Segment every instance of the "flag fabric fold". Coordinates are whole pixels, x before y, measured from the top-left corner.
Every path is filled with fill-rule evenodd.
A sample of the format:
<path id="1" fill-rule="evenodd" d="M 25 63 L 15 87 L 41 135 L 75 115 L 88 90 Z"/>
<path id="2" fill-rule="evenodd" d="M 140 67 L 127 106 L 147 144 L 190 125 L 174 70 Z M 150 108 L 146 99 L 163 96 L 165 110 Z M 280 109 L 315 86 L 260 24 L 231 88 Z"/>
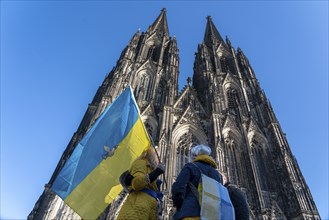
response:
<path id="1" fill-rule="evenodd" d="M 131 89 L 129 85 L 113 103 L 106 108 L 83 138 L 77 145 L 55 180 L 51 188 L 69 206 L 84 219 L 96 219 L 115 198 L 121 192 L 122 188 L 119 182 L 119 177 L 121 173 L 128 169 L 133 161 L 144 151 L 151 147 L 151 142 L 149 138 L 140 116 L 138 107 Z"/>

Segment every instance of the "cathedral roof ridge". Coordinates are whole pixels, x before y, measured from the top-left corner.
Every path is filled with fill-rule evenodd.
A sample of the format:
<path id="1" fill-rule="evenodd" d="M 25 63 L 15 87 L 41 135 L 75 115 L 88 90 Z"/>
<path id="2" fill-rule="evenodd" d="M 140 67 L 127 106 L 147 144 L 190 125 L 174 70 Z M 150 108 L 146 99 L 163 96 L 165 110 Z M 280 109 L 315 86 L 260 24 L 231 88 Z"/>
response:
<path id="1" fill-rule="evenodd" d="M 175 129 L 180 126 L 186 124 L 192 124 L 197 127 L 201 129 L 203 129 L 203 127 L 200 118 L 198 114 L 193 107 L 192 103 L 191 105 L 190 103 L 186 108 L 181 115 L 181 117 L 175 122 L 173 128 L 174 126 L 174 130 Z"/>
<path id="2" fill-rule="evenodd" d="M 141 116 L 154 116 L 152 117 L 157 118 L 155 113 L 154 108 L 153 102 L 151 102 L 147 105 L 146 105 L 141 114 Z"/>
<path id="3" fill-rule="evenodd" d="M 249 218 L 266 217 L 273 219 L 320 218 L 311 194 L 301 172 L 296 159 L 292 153 L 286 136 L 265 93 L 260 84 L 249 61 L 240 48 L 236 52 L 227 36 L 220 34 L 215 25 L 217 19 L 208 15 L 206 19 L 204 38 L 198 45 L 191 71 L 186 73 L 182 84 L 179 83 L 180 71 L 180 54 L 175 35 L 169 36 L 166 8 L 159 7 L 154 19 L 149 22 L 145 32 L 138 29 L 121 53 L 115 65 L 98 88 L 81 121 L 61 157 L 47 185 L 27 219 L 42 219 L 52 216 L 63 218 L 80 219 L 79 213 L 75 213 L 69 206 L 64 204 L 53 195 L 50 188 L 55 182 L 66 163 L 71 161 L 70 155 L 80 149 L 79 145 L 91 129 L 100 130 L 95 136 L 103 142 L 90 147 L 94 152 L 88 155 L 83 155 L 82 160 L 86 158 L 96 159 L 100 163 L 104 163 L 105 156 L 118 150 L 114 158 L 126 171 L 131 163 L 136 149 L 128 143 L 125 149 L 117 148 L 118 137 L 102 132 L 103 128 L 93 126 L 112 127 L 114 132 L 120 131 L 116 127 L 125 128 L 123 140 L 130 138 L 131 142 L 140 143 L 146 140 L 144 134 L 128 132 L 137 113 L 142 129 L 151 139 L 160 160 L 165 164 L 168 187 L 173 184 L 184 164 L 190 162 L 190 148 L 198 144 L 207 144 L 213 151 L 212 155 L 219 166 L 219 171 L 224 173 L 233 185 L 238 185 L 248 199 Z M 115 219 L 125 198 L 126 193 L 114 193 L 111 209 L 98 206 L 100 215 L 111 219 Z M 114 102 L 127 85 L 131 86 L 131 97 L 137 106 L 128 106 L 113 110 L 111 104 L 122 105 Z M 168 206 L 163 208 L 163 218 L 169 219 L 172 215 L 172 203 L 169 197 L 164 197 L 164 201 Z M 118 180 L 120 174 L 117 169 L 110 169 L 111 181 Z M 84 213 L 94 208 L 91 203 L 86 203 Z M 98 198 L 101 203 L 106 196 L 107 190 Z M 118 114 L 123 114 L 122 122 L 117 124 Z M 101 115 L 106 122 L 95 124 Z M 165 194 L 169 189 L 166 184 L 163 189 Z M 110 153 L 108 146 L 115 146 Z M 100 176 L 99 180 L 104 179 L 105 174 Z M 132 100 L 124 99 L 125 104 Z"/>
<path id="4" fill-rule="evenodd" d="M 234 119 L 232 115 L 228 114 L 227 114 L 224 121 L 223 126 L 223 130 L 228 129 L 233 129 L 237 131 L 239 130 Z"/>
<path id="5" fill-rule="evenodd" d="M 232 83 L 236 84 L 238 83 L 236 77 L 232 72 L 228 70 L 225 76 L 224 77 L 223 85 L 225 85 L 227 83 Z"/>
<path id="6" fill-rule="evenodd" d="M 247 129 L 248 127 L 247 132 L 250 133 L 256 133 L 260 134 L 260 135 L 265 137 L 264 134 L 260 128 L 257 120 L 256 120 L 252 117 L 250 117 L 249 123 Z"/>
<path id="7" fill-rule="evenodd" d="M 199 100 L 197 94 L 197 93 L 192 86 L 186 84 L 178 96 L 173 106 L 175 108 L 179 107 L 180 104 L 181 106 L 184 99 L 185 96 L 185 98 L 187 97 L 189 104 L 188 102 L 188 107 L 190 104 L 194 109 L 194 106 L 193 105 L 197 105 L 198 111 L 202 112 L 200 113 L 205 113 L 204 107 L 203 106 Z M 191 105 L 191 103 L 195 103 L 194 104 Z"/>

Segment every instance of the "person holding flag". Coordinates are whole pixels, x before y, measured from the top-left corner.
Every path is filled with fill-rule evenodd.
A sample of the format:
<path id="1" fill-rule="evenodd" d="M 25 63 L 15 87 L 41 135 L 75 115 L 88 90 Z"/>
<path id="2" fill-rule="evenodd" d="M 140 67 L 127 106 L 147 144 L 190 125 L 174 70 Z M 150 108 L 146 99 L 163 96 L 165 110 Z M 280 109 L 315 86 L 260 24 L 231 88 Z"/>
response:
<path id="1" fill-rule="evenodd" d="M 71 155 L 67 160 L 51 186 L 51 190 L 55 193 L 71 208 L 83 219 L 97 219 L 119 194 L 123 189 L 119 181 L 120 174 L 131 167 L 132 175 L 132 185 L 137 194 L 142 192 L 136 192 L 145 187 L 156 192 L 157 188 L 153 185 L 154 180 L 162 173 L 159 169 L 156 169 L 157 163 L 150 159 L 153 149 L 151 141 L 140 115 L 139 109 L 135 100 L 132 89 L 129 85 L 101 114 L 90 128 L 82 139 L 75 147 Z"/>
<path id="2" fill-rule="evenodd" d="M 139 220 L 152 220 L 157 219 L 157 211 L 162 208 L 160 204 L 162 198 L 162 194 L 159 190 L 159 188 L 161 181 L 157 179 L 160 175 L 164 173 L 165 165 L 159 162 L 156 153 L 153 147 L 150 147 L 147 151 L 143 152 L 141 156 L 135 160 L 129 170 L 129 174 L 125 178 L 125 184 L 128 188 L 129 194 L 120 211 L 117 220 L 128 220 L 132 219 Z"/>

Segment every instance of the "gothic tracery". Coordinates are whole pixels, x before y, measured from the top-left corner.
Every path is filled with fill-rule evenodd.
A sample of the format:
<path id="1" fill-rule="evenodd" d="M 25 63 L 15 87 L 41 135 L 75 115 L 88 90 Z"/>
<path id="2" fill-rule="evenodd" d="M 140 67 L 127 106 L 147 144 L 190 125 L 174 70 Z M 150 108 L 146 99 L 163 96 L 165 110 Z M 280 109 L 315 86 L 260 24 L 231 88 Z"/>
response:
<path id="1" fill-rule="evenodd" d="M 77 144 L 101 113 L 125 87 L 131 84 L 136 100 L 142 112 L 142 120 L 161 158 L 166 164 L 166 184 L 162 188 L 165 193 L 163 219 L 172 219 L 173 211 L 172 203 L 170 199 L 171 185 L 184 164 L 191 161 L 190 148 L 198 144 L 205 144 L 210 146 L 219 169 L 233 183 L 237 185 L 246 193 L 250 209 L 250 219 L 320 219 L 314 202 L 296 161 L 293 157 L 286 139 L 263 90 L 261 89 L 247 58 L 239 47 L 235 52 L 228 38 L 224 42 L 209 15 L 203 42 L 198 45 L 194 63 L 193 84 L 189 79 L 187 85 L 178 94 L 179 54 L 176 37 L 169 37 L 166 15 L 166 11 L 162 10 L 155 22 L 144 32 L 137 32 L 122 53 L 115 68 L 108 74 L 88 108 L 77 131 L 73 136 L 58 164 L 48 184 L 28 217 L 29 220 L 53 218 L 60 219 L 77 218 L 77 214 L 50 192 L 49 188 Z M 126 194 L 122 193 L 105 211 L 99 219 L 115 219 Z"/>

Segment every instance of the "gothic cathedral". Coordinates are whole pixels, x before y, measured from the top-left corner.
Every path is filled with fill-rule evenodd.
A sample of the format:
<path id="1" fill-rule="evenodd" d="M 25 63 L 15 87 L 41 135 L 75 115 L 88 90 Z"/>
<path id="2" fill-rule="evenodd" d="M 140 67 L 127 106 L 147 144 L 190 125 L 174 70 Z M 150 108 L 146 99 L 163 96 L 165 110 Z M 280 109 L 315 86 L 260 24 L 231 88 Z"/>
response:
<path id="1" fill-rule="evenodd" d="M 176 38 L 169 35 L 165 8 L 151 26 L 144 32 L 137 31 L 121 54 L 116 65 L 105 78 L 89 106 L 78 128 L 65 150 L 49 182 L 27 219 L 80 219 L 78 215 L 63 203 L 61 199 L 49 189 L 62 167 L 86 132 L 101 113 L 127 85 L 131 85 L 137 102 L 140 108 L 143 121 L 153 139 L 161 159 L 166 165 L 166 179 L 167 183 L 164 187 L 163 219 L 172 219 L 171 186 L 183 165 L 191 160 L 190 149 L 197 144 L 206 144 L 212 148 L 212 155 L 219 167 L 219 171 L 227 176 L 229 181 L 242 189 L 245 193 L 249 206 L 251 219 L 320 219 L 319 215 L 311 194 L 268 99 L 263 91 L 247 58 L 239 47 L 236 52 L 227 37 L 224 41 L 209 15 L 208 17 L 203 42 L 198 45 L 195 55 L 193 79 L 188 78 L 187 85 L 178 92 L 179 54 Z M 122 193 L 105 211 L 99 219 L 114 219 L 126 195 Z"/>

